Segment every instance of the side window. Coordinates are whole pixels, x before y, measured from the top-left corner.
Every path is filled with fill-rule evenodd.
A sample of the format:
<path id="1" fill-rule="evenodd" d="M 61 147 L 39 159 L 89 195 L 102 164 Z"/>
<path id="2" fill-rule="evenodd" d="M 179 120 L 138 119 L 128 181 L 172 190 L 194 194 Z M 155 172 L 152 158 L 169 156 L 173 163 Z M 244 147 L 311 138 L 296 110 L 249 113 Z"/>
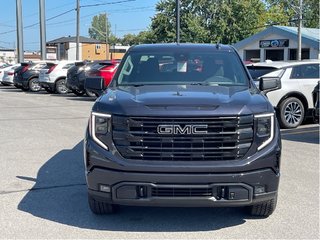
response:
<path id="1" fill-rule="evenodd" d="M 291 75 L 290 79 L 303 79 L 307 78 L 311 79 L 315 79 L 319 78 L 319 64 L 304 64 L 306 65 L 294 66 Z"/>

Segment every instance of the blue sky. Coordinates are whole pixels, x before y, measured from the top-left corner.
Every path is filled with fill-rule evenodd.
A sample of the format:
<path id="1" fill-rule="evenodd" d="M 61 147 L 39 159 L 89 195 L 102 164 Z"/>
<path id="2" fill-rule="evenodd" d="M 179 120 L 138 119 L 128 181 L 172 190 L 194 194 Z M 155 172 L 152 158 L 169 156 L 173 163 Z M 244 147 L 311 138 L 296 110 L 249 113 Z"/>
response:
<path id="1" fill-rule="evenodd" d="M 112 33 L 120 37 L 127 33 L 137 33 L 148 28 L 151 22 L 151 18 L 155 13 L 155 5 L 160 0 L 80 0 L 80 5 L 84 6 L 105 3 L 111 3 L 107 5 L 94 6 L 81 8 L 80 13 L 80 32 L 81 36 L 88 36 L 88 29 L 91 23 L 92 17 L 97 14 L 107 12 L 112 29 Z M 22 4 L 24 33 L 24 50 L 39 50 L 40 41 L 39 34 L 39 24 L 29 27 L 27 26 L 39 23 L 39 0 L 22 0 Z M 16 43 L 16 0 L 1 0 L 0 29 L 0 47 L 9 48 L 13 48 Z M 49 41 L 64 36 L 74 36 L 76 32 L 76 11 L 71 11 L 61 16 L 47 21 L 46 30 L 46 40 Z M 69 10 L 75 9 L 76 5 L 76 0 L 45 0 L 46 14 L 46 19 L 54 17 Z"/>

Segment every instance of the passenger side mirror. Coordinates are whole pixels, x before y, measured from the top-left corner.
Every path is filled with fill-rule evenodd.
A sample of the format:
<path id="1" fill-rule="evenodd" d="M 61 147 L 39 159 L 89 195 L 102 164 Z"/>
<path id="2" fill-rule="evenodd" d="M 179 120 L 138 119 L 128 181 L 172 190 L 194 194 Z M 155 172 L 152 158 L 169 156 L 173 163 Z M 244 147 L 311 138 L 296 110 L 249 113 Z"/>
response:
<path id="1" fill-rule="evenodd" d="M 89 90 L 93 92 L 98 96 L 102 95 L 102 94 L 105 89 L 104 82 L 104 78 L 98 77 L 89 77 L 85 79 L 84 88 Z"/>
<path id="2" fill-rule="evenodd" d="M 281 82 L 279 77 L 262 77 L 260 78 L 259 79 L 259 88 L 261 91 L 268 92 L 276 90 L 281 88 Z"/>

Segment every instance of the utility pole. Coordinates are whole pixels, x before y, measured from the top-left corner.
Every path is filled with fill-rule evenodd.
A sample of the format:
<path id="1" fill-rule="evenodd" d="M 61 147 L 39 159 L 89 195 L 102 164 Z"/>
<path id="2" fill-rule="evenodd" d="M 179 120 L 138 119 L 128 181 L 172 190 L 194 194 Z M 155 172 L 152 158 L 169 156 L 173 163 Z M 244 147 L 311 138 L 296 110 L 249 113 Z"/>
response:
<path id="1" fill-rule="evenodd" d="M 80 56 L 79 52 L 80 36 L 80 0 L 77 0 L 77 4 L 76 9 L 77 15 L 76 32 L 76 60 L 79 60 L 79 54 Z"/>
<path id="2" fill-rule="evenodd" d="M 301 61 L 301 53 L 302 39 L 301 35 L 302 25 L 302 0 L 299 0 L 299 7 L 298 12 L 299 10 L 298 19 L 299 17 L 298 22 L 298 41 L 297 56 L 297 60 Z"/>
<path id="3" fill-rule="evenodd" d="M 40 40 L 41 56 L 41 60 L 45 60 L 46 58 L 46 31 L 45 14 L 45 0 L 39 0 L 40 25 Z"/>
<path id="4" fill-rule="evenodd" d="M 176 42 L 179 43 L 180 43 L 180 0 L 176 0 Z"/>
<path id="5" fill-rule="evenodd" d="M 105 35 L 106 49 L 106 59 L 109 59 L 109 55 L 108 40 L 108 24 L 107 13 L 105 12 L 106 23 L 105 30 Z"/>
<path id="6" fill-rule="evenodd" d="M 20 63 L 24 61 L 24 56 L 23 39 L 23 31 L 22 14 L 22 7 L 21 0 L 16 0 L 16 15 L 17 33 L 17 47 L 18 63 Z"/>

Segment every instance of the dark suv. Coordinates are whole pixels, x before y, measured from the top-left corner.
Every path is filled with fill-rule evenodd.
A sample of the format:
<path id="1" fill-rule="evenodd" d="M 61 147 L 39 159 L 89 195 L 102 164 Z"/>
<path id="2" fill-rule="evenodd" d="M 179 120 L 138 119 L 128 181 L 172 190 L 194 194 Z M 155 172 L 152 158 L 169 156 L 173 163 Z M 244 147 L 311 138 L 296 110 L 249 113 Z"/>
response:
<path id="1" fill-rule="evenodd" d="M 39 83 L 39 70 L 46 66 L 46 62 L 24 62 L 26 63 L 21 63 L 21 66 L 16 68 L 14 72 L 14 77 L 13 82 L 15 87 L 24 90 L 22 91 L 27 91 L 29 90 L 35 92 L 40 91 L 41 87 Z"/>
<path id="2" fill-rule="evenodd" d="M 80 96 L 84 95 L 85 94 L 90 97 L 92 97 L 96 95 L 90 91 L 85 89 L 84 87 L 84 83 L 86 78 L 86 73 L 94 64 L 98 64 L 100 61 L 89 62 L 85 61 L 80 61 L 82 62 L 75 62 L 75 65 L 69 68 L 67 74 L 67 81 L 66 85 L 75 95 Z"/>
<path id="3" fill-rule="evenodd" d="M 273 107 L 268 101 L 265 95 L 258 90 L 236 51 L 232 46 L 204 44 L 154 44 L 133 46 L 125 55 L 107 90 L 94 104 L 88 126 L 84 143 L 85 148 L 84 153 L 88 190 L 89 206 L 95 214 L 112 213 L 117 205 L 200 207 L 231 207 L 249 206 L 253 215 L 262 216 L 269 216 L 276 207 L 280 173 L 281 142 L 279 129 Z M 269 79 L 260 83 L 261 90 L 273 89 L 279 83 L 273 79 Z M 88 83 L 91 88 L 99 90 L 103 85 L 100 78 Z"/>

